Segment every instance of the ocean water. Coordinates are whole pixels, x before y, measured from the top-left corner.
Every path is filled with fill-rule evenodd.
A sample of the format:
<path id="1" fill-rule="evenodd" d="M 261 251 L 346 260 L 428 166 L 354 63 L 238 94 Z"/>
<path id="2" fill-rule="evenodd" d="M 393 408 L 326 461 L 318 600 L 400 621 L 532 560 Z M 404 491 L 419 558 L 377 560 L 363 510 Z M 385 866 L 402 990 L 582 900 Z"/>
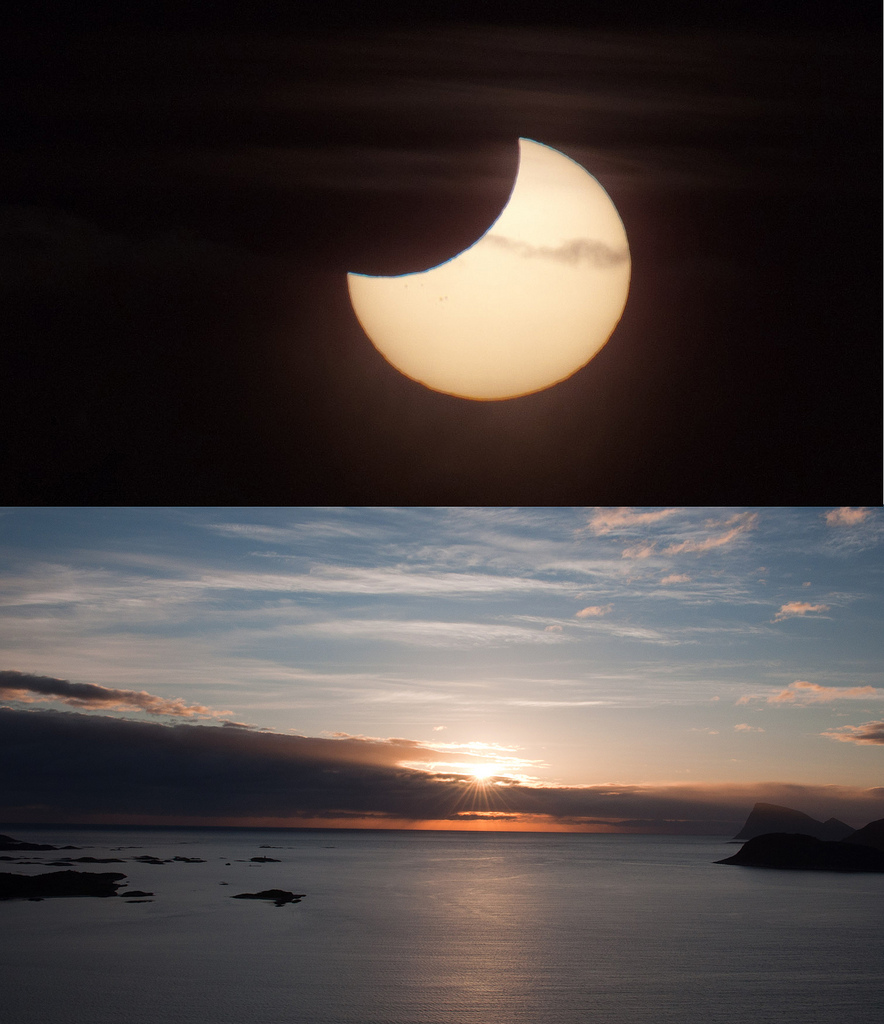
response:
<path id="1" fill-rule="evenodd" d="M 0 902 L 0 1014 L 6 1024 L 604 1024 L 826 1024 L 880 1022 L 884 992 L 884 877 L 744 869 L 712 863 L 734 851 L 721 837 L 685 837 L 353 831 L 53 829 L 1 828 L 18 838 L 84 848 L 70 856 L 201 856 L 206 863 L 75 865 L 84 870 L 126 872 L 128 887 L 155 893 L 149 904 L 91 898 Z M 285 906 L 231 899 L 231 895 L 277 887 L 306 894 L 303 902 Z M 48 869 L 37 861 L 28 867 L 0 862 L 0 870 L 35 873 Z M 254 856 L 278 857 L 279 863 L 252 863 Z"/>

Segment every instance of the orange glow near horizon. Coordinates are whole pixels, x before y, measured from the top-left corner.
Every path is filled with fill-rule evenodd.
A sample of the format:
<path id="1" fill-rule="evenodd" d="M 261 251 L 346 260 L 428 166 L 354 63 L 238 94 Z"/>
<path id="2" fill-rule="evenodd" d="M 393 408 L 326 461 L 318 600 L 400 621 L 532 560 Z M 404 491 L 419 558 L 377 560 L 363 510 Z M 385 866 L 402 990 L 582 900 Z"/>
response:
<path id="1" fill-rule="evenodd" d="M 198 818 L 181 816 L 109 814 L 87 815 L 68 821 L 18 821 L 20 825 L 35 824 L 74 828 L 80 825 L 98 825 L 128 827 L 210 828 L 358 830 L 489 832 L 574 833 L 589 834 L 675 834 L 675 830 L 641 830 L 624 826 L 621 820 L 564 821 L 542 814 L 511 814 L 504 811 L 461 811 L 453 818 L 416 820 L 366 815 L 359 817 L 238 818 Z"/>

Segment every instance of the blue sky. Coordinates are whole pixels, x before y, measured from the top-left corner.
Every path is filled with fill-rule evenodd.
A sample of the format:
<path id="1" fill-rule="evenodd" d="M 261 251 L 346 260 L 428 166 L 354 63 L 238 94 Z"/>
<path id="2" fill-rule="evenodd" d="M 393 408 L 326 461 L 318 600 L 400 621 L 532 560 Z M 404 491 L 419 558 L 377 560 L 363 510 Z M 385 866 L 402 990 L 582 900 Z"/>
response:
<path id="1" fill-rule="evenodd" d="M 531 786 L 751 786 L 764 783 L 863 790 L 881 784 L 884 734 L 882 510 L 817 508 L 334 508 L 276 509 L 7 509 L 0 518 L 3 577 L 0 610 L 0 704 L 31 716 L 52 711 L 213 728 L 230 721 L 250 729 L 346 743 L 370 739 L 390 763 L 420 772 L 468 773 L 485 763 L 499 777 Z"/>

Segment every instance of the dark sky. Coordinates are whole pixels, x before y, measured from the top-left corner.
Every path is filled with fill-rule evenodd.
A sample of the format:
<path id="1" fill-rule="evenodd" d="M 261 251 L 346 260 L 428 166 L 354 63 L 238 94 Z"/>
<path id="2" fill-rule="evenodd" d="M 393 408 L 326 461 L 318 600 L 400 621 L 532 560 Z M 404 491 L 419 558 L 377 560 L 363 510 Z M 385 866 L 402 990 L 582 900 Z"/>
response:
<path id="1" fill-rule="evenodd" d="M 669 4 L 663 17 L 648 3 L 613 16 L 590 4 L 488 5 L 390 3 L 313 5 L 217 5 L 211 18 L 191 4 L 70 6 L 44 0 L 7 19 L 0 56 L 4 118 L 0 210 L 0 283 L 8 342 L 3 357 L 4 494 L 12 503 L 435 504 L 879 503 L 881 494 L 879 27 L 871 4 L 840 5 L 837 26 L 823 4 Z M 631 243 L 634 281 L 623 321 L 601 354 L 570 380 L 538 395 L 501 403 L 475 403 L 430 392 L 392 369 L 366 340 L 349 306 L 346 272 L 392 274 L 428 268 L 459 252 L 485 231 L 505 202 L 515 174 L 518 136 L 534 138 L 570 154 L 596 175 L 617 203 Z"/>

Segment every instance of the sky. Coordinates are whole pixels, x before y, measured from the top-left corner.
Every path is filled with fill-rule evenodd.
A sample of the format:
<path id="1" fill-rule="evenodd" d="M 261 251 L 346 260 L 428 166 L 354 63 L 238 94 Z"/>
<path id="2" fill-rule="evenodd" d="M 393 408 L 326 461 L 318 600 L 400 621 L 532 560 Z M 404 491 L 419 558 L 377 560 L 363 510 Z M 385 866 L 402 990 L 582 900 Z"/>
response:
<path id="1" fill-rule="evenodd" d="M 4 779 L 0 821 L 89 822 L 616 831 L 734 834 L 758 799 L 792 807 L 822 819 L 833 815 L 856 827 L 884 815 L 884 674 L 881 669 L 884 519 L 880 507 L 657 507 L 6 508 L 0 517 L 0 773 Z"/>
<path id="2" fill-rule="evenodd" d="M 799 2 L 592 4 L 575 0 L 469 3 L 464 0 L 229 4 L 35 0 L 0 14 L 0 98 L 5 114 L 0 205 L 0 294 L 8 338 L 0 353 L 0 375 L 13 383 L 0 406 L 3 493 L 16 504 L 500 504 L 806 503 L 871 504 L 881 501 L 880 132 L 880 5 Z M 347 273 L 397 275 L 439 265 L 477 240 L 501 212 L 514 182 L 520 136 L 546 143 L 587 167 L 611 196 L 625 225 L 633 264 L 624 318 L 603 350 L 571 379 L 533 396 L 488 404 L 440 395 L 402 376 L 370 345 L 349 305 Z"/>

